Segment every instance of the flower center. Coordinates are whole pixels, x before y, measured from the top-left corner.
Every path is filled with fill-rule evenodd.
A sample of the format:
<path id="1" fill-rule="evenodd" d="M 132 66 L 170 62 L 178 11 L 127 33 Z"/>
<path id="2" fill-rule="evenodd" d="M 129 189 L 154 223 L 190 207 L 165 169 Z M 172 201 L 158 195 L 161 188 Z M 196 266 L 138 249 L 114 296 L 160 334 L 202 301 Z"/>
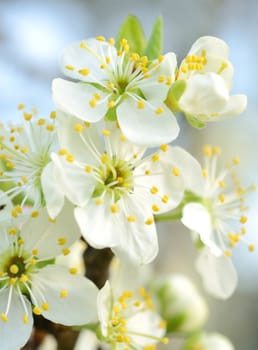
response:
<path id="1" fill-rule="evenodd" d="M 21 257 L 15 256 L 11 258 L 7 264 L 7 265 L 5 269 L 10 278 L 21 277 L 26 271 L 25 263 L 23 258 Z"/>

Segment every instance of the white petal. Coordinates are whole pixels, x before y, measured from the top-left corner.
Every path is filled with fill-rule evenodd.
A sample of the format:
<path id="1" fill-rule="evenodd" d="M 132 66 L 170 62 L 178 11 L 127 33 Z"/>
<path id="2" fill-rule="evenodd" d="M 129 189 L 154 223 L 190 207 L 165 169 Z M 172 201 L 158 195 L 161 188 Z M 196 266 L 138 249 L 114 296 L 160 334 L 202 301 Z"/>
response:
<path id="1" fill-rule="evenodd" d="M 139 82 L 139 87 L 143 93 L 146 99 L 158 102 L 160 104 L 166 99 L 168 91 L 170 87 L 167 83 L 167 78 L 170 78 L 173 82 L 175 79 L 175 73 L 177 65 L 176 56 L 174 53 L 167 53 L 164 57 L 163 61 L 159 65 L 157 60 L 153 61 L 153 65 L 157 65 L 153 70 L 149 66 L 150 74 L 150 78 L 146 78 Z M 165 76 L 165 81 L 161 83 L 157 82 L 160 76 Z"/>
<path id="2" fill-rule="evenodd" d="M 137 108 L 137 102 L 131 98 L 127 98 L 117 107 L 117 118 L 122 131 L 129 140 L 140 145 L 153 146 L 157 146 L 164 143 L 168 143 L 174 140 L 178 135 L 179 131 L 179 127 L 173 114 L 165 105 L 161 103 L 152 109 L 149 105 L 153 101 L 148 101 L 143 109 Z M 164 112 L 158 115 L 154 111 L 159 107 L 163 108 Z"/>
<path id="3" fill-rule="evenodd" d="M 99 292 L 97 298 L 97 302 L 98 318 L 100 322 L 101 330 L 102 333 L 104 337 L 106 337 L 108 333 L 108 328 L 110 315 L 112 304 L 112 299 L 113 299 L 111 286 L 108 280 Z"/>
<path id="4" fill-rule="evenodd" d="M 148 310 L 143 312 L 139 312 L 127 319 L 127 327 L 128 331 L 145 334 L 145 335 L 149 335 L 154 337 L 161 338 L 165 335 L 165 329 L 160 327 L 159 326 L 162 320 L 160 316 L 156 313 Z M 147 337 L 133 335 L 131 336 L 133 344 L 144 347 L 145 346 L 154 344 L 158 342 L 158 340 L 151 339 Z"/>
<path id="5" fill-rule="evenodd" d="M 80 275 L 74 275 L 69 273 L 68 269 L 62 266 L 52 265 L 48 265 L 40 270 L 32 278 L 32 291 L 36 298 L 42 302 L 47 302 L 49 306 L 49 310 L 43 310 L 42 313 L 44 317 L 54 322 L 63 324 L 68 326 L 77 325 L 81 325 L 92 322 L 96 322 L 97 318 L 97 308 L 96 306 L 98 289 L 90 280 Z M 67 297 L 60 297 L 60 291 L 67 291 Z M 42 300 L 41 293 L 38 291 L 43 289 L 46 300 Z"/>
<path id="6" fill-rule="evenodd" d="M 84 349 L 91 350 L 98 350 L 101 345 L 101 344 L 97 337 L 95 333 L 89 330 L 82 330 L 80 333 L 75 345 L 74 350 L 86 350 Z"/>
<path id="7" fill-rule="evenodd" d="M 215 255 L 221 255 L 222 252 L 220 247 L 216 240 L 216 234 L 212 227 L 211 216 L 209 212 L 206 207 L 199 203 L 190 203 L 185 205 L 183 209 L 183 215 L 181 220 L 183 224 L 191 230 L 198 233 L 202 242 L 207 246 L 210 247 Z"/>
<path id="8" fill-rule="evenodd" d="M 32 331 L 33 321 L 32 313 L 31 309 L 31 305 L 25 296 L 23 299 L 27 309 L 28 323 L 25 324 L 23 321 L 23 317 L 26 313 L 22 303 L 17 293 L 13 291 L 10 309 L 8 313 L 8 322 L 0 321 L 0 332 L 1 350 L 10 350 L 19 349 L 25 345 L 29 338 Z M 0 292 L 0 313 L 5 313 L 8 297 L 9 292 L 9 288 L 8 288 Z"/>
<path id="9" fill-rule="evenodd" d="M 247 97 L 244 95 L 239 95 L 241 94 L 237 95 L 230 96 L 228 101 L 226 105 L 224 110 L 222 110 L 218 119 L 221 120 L 225 119 L 229 117 L 236 116 L 242 113 L 246 108 L 247 102 Z"/>
<path id="10" fill-rule="evenodd" d="M 83 206 L 87 203 L 95 187 L 96 181 L 92 175 L 84 170 L 84 167 L 80 166 L 77 162 L 70 162 L 66 161 L 64 157 L 58 155 L 53 153 L 51 156 L 54 163 L 56 167 L 56 175 L 59 180 L 61 189 L 65 195 L 72 203 L 76 205 Z"/>
<path id="11" fill-rule="evenodd" d="M 237 274 L 235 269 L 232 263 L 231 259 L 222 254 L 221 256 L 215 256 L 208 248 L 202 250 L 197 260 L 196 267 L 202 278 L 205 289 L 213 296 L 222 299 L 226 299 L 230 297 L 234 291 L 237 285 Z"/>
<path id="12" fill-rule="evenodd" d="M 234 350 L 234 346 L 233 345 L 229 340 L 229 339 L 222 335 L 217 333 L 212 333 L 208 334 L 204 334 L 204 335 L 201 341 L 202 345 L 205 349 L 212 350 Z"/>
<path id="13" fill-rule="evenodd" d="M 222 40 L 216 37 L 210 36 L 203 36 L 196 40 L 192 46 L 188 54 L 189 55 L 201 55 L 203 50 L 205 50 L 208 55 L 220 56 L 221 57 L 227 59 L 229 54 L 229 49 L 227 44 Z"/>
<path id="14" fill-rule="evenodd" d="M 73 43 L 64 50 L 61 62 L 61 67 L 64 74 L 72 78 L 88 82 L 96 82 L 96 80 L 101 81 L 107 80 L 109 76 L 107 70 L 99 68 L 102 63 L 106 63 L 106 57 L 109 56 L 116 56 L 116 49 L 110 45 L 106 42 L 102 42 L 92 38 L 85 41 L 90 50 L 80 47 L 81 42 L 77 42 Z M 90 71 L 89 75 L 85 76 L 77 72 L 81 69 L 89 69 Z M 66 66 L 72 66 L 74 70 L 67 69 Z M 96 55 L 93 55 L 92 52 L 95 52 Z M 96 57 L 98 55 L 99 59 Z"/>
<path id="15" fill-rule="evenodd" d="M 44 209 L 40 210 L 38 217 L 30 218 L 22 227 L 21 236 L 24 241 L 24 250 L 29 253 L 36 248 L 38 251 L 37 257 L 45 259 L 52 258 L 63 253 L 63 249 L 69 248 L 80 236 L 79 229 L 74 219 L 72 207 L 70 204 L 66 203 L 63 209 L 59 215 L 54 221 L 50 220 L 46 210 Z M 60 243 L 60 237 L 64 244 Z"/>
<path id="16" fill-rule="evenodd" d="M 80 134 L 74 130 L 77 124 L 81 124 L 81 121 L 74 117 L 70 115 L 57 111 L 58 129 L 58 135 L 60 146 L 61 148 L 66 149 L 69 153 L 73 154 L 74 158 L 78 161 L 87 164 L 96 165 L 96 159 L 93 155 L 92 147 L 87 146 L 87 141 L 91 141 L 98 152 L 103 153 L 102 148 L 101 139 L 95 124 L 89 126 L 85 126 Z M 86 143 L 82 140 L 86 140 Z M 96 154 L 96 151 L 93 152 Z"/>
<path id="17" fill-rule="evenodd" d="M 60 187 L 56 177 L 55 174 L 55 167 L 53 162 L 49 162 L 45 168 L 43 170 L 41 175 L 41 179 L 42 189 L 46 203 L 46 207 L 50 217 L 55 218 L 60 212 L 64 204 L 64 196 L 63 192 Z"/>
<path id="18" fill-rule="evenodd" d="M 224 81 L 219 75 L 212 73 L 208 73 L 204 75 L 199 74 L 193 76 L 187 80 L 187 85 L 185 91 L 179 101 L 180 106 L 183 111 L 192 115 L 207 115 L 220 113 L 225 107 L 227 103 L 229 97 L 228 90 Z"/>
<path id="19" fill-rule="evenodd" d="M 94 87 L 88 84 L 82 83 L 78 83 L 67 81 L 59 78 L 53 80 L 52 86 L 53 94 L 53 98 L 56 105 L 60 110 L 66 113 L 73 115 L 82 120 L 90 122 L 96 122 L 103 118 L 106 113 L 108 108 L 107 101 L 102 100 L 106 98 L 106 94 L 102 92 Z M 95 93 L 97 93 L 101 98 L 97 102 L 95 107 L 90 107 L 90 101 L 92 100 Z"/>

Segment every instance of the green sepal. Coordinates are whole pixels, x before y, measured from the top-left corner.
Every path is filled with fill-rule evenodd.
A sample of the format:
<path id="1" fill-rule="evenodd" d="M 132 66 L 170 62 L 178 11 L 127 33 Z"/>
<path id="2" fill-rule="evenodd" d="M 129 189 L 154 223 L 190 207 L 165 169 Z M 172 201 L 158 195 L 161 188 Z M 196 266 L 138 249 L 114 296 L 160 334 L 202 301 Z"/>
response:
<path id="1" fill-rule="evenodd" d="M 109 108 L 106 114 L 105 115 L 104 119 L 106 120 L 104 121 L 112 122 L 116 122 L 117 120 L 117 118 L 116 107 L 112 107 L 114 108 Z"/>
<path id="2" fill-rule="evenodd" d="M 188 123 L 193 127 L 198 129 L 202 129 L 202 128 L 206 127 L 206 123 L 202 121 L 199 120 L 193 116 L 187 113 L 184 113 L 185 116 Z"/>
<path id="3" fill-rule="evenodd" d="M 200 344 L 201 347 L 201 341 L 203 333 L 199 331 L 194 333 L 186 340 L 186 341 L 183 346 L 182 350 L 193 350 L 197 349 Z"/>
<path id="4" fill-rule="evenodd" d="M 162 54 L 163 50 L 163 20 L 161 16 L 159 16 L 153 26 L 152 31 L 148 40 L 146 49 L 145 49 L 143 54 L 147 56 L 149 60 L 153 60 L 157 58 Z"/>
<path id="5" fill-rule="evenodd" d="M 187 318 L 187 315 L 183 313 L 177 313 L 179 314 L 174 314 L 173 317 L 169 318 L 166 318 L 166 328 L 167 334 L 177 332 L 184 323 Z"/>
<path id="6" fill-rule="evenodd" d="M 140 54 L 138 55 L 142 55 L 144 50 L 146 46 L 146 40 L 144 32 L 142 26 L 140 22 L 136 17 L 132 15 L 128 15 L 121 27 L 118 33 L 116 40 L 117 44 L 117 47 L 119 50 L 120 42 L 123 38 L 127 39 L 128 43 L 130 47 L 130 52 L 134 52 Z"/>
<path id="7" fill-rule="evenodd" d="M 170 110 L 174 112 L 181 112 L 181 110 L 180 106 L 178 102 L 181 97 L 183 94 L 186 88 L 186 84 L 187 84 L 185 80 L 176 80 L 171 86 L 168 92 L 167 99 L 166 97 L 165 103 Z"/>
<path id="8" fill-rule="evenodd" d="M 53 259 L 50 259 L 42 261 L 36 263 L 36 267 L 40 269 L 48 265 L 52 265 L 55 264 L 55 258 L 51 258 Z"/>

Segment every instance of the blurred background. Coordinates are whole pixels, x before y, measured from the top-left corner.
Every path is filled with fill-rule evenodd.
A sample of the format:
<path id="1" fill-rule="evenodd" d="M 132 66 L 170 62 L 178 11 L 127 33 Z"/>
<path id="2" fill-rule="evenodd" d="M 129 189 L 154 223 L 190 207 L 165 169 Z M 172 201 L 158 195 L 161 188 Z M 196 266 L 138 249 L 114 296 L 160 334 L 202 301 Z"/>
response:
<path id="1" fill-rule="evenodd" d="M 258 0 L 252 0 L 129 0 L 48 0 L 42 1 L 30 0 L 0 0 L 0 121 L 20 120 L 16 106 L 20 103 L 25 103 L 29 107 L 36 107 L 42 116 L 47 115 L 54 108 L 51 98 L 51 82 L 53 78 L 60 76 L 59 61 L 62 50 L 73 41 L 99 35 L 115 36 L 121 24 L 129 13 L 134 14 L 141 20 L 147 36 L 157 16 L 162 14 L 164 21 L 164 51 L 175 51 L 179 61 L 185 56 L 193 42 L 202 35 L 213 35 L 224 39 L 231 48 L 230 58 L 235 68 L 233 93 L 245 93 L 248 97 L 248 108 L 242 116 L 220 123 L 210 125 L 203 130 L 194 130 L 186 124 L 184 120 L 179 120 L 181 128 L 180 136 L 176 142 L 198 157 L 202 144 L 207 143 L 221 146 L 226 157 L 230 159 L 234 156 L 240 156 L 242 173 L 240 177 L 244 185 L 258 183 L 258 163 L 257 148 L 258 120 L 257 116 L 258 106 L 257 80 L 258 34 Z M 221 332 L 231 339 L 237 350 L 258 350 L 258 252 L 250 254 L 244 245 L 233 252 L 233 258 L 239 273 L 239 284 L 236 293 L 227 301 L 217 301 L 207 296 L 210 308 L 210 315 L 206 330 Z M 193 280 L 204 294 L 199 277 L 194 269 L 195 253 L 188 231 L 178 224 L 170 223 L 159 223 L 160 249 L 162 253 L 156 261 L 156 268 L 159 273 L 183 272 Z M 250 212 L 247 226 L 250 240 L 258 245 L 258 196 L 256 192 L 249 197 Z M 169 348 L 176 349 L 171 342 Z"/>

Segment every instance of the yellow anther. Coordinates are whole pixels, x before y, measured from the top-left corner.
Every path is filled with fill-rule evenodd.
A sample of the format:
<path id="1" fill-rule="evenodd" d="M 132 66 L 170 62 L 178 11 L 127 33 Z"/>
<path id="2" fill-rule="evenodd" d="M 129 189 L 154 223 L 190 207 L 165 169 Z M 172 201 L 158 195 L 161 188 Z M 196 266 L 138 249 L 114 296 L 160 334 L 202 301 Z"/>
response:
<path id="1" fill-rule="evenodd" d="M 58 245 L 62 245 L 61 246 L 66 244 L 67 242 L 67 238 L 63 237 L 60 237 L 57 239 Z"/>
<path id="2" fill-rule="evenodd" d="M 225 200 L 225 195 L 224 194 L 220 194 L 219 196 L 219 200 L 223 203 Z"/>
<path id="3" fill-rule="evenodd" d="M 36 306 L 34 306 L 33 310 L 32 310 L 35 315 L 41 315 L 42 311 L 42 309 L 40 307 Z"/>
<path id="4" fill-rule="evenodd" d="M 101 99 L 101 97 L 98 93 L 94 93 L 93 96 L 97 101 Z"/>
<path id="5" fill-rule="evenodd" d="M 138 109 L 143 109 L 145 106 L 145 102 L 143 100 L 139 100 L 141 101 L 138 101 L 137 105 Z"/>
<path id="6" fill-rule="evenodd" d="M 107 154 L 105 152 L 101 157 L 102 164 L 103 162 L 104 164 L 108 162 L 109 158 Z"/>
<path id="7" fill-rule="evenodd" d="M 95 204 L 97 205 L 101 205 L 103 203 L 103 199 L 101 198 L 99 198 L 95 200 Z"/>
<path id="8" fill-rule="evenodd" d="M 240 159 L 238 157 L 234 157 L 236 158 L 233 158 L 233 163 L 237 165 L 238 164 L 240 163 Z"/>
<path id="9" fill-rule="evenodd" d="M 112 100 L 108 102 L 108 106 L 109 108 L 113 108 L 115 106 L 115 102 L 116 101 Z"/>
<path id="10" fill-rule="evenodd" d="M 167 202 L 168 204 L 169 198 L 167 195 L 164 195 L 161 200 L 162 200 L 162 202 L 166 204 Z"/>
<path id="11" fill-rule="evenodd" d="M 74 129 L 76 132 L 81 133 L 83 130 L 83 125 L 81 124 L 76 124 L 74 127 Z"/>
<path id="12" fill-rule="evenodd" d="M 127 216 L 127 221 L 130 222 L 135 222 L 136 221 L 136 217 L 132 215 L 128 215 L 130 216 Z"/>
<path id="13" fill-rule="evenodd" d="M 120 45 L 122 46 L 126 46 L 128 43 L 127 39 L 123 38 L 122 40 L 121 38 Z"/>
<path id="14" fill-rule="evenodd" d="M 110 136 L 111 132 L 109 130 L 105 129 L 103 131 L 102 129 L 102 134 L 105 136 Z"/>
<path id="15" fill-rule="evenodd" d="M 106 40 L 104 36 L 98 36 L 97 35 L 96 40 L 104 42 Z"/>
<path id="16" fill-rule="evenodd" d="M 158 327 L 162 329 L 166 329 L 167 325 L 167 322 L 164 320 L 162 320 L 162 322 L 161 320 L 158 326 Z"/>
<path id="17" fill-rule="evenodd" d="M 39 212 L 38 211 L 34 211 L 31 213 L 31 217 L 34 218 L 35 218 L 39 216 Z"/>
<path id="18" fill-rule="evenodd" d="M 180 69 L 182 73 L 187 73 L 188 69 L 189 68 L 185 65 L 182 65 Z"/>
<path id="19" fill-rule="evenodd" d="M 219 180 L 219 186 L 221 187 L 225 187 L 226 186 L 225 182 L 221 180 L 220 182 Z"/>
<path id="20" fill-rule="evenodd" d="M 164 111 L 165 110 L 161 107 L 160 107 L 156 109 L 155 112 L 158 116 L 159 115 L 163 113 Z"/>
<path id="21" fill-rule="evenodd" d="M 156 152 L 155 155 L 154 153 L 151 159 L 153 163 L 154 162 L 155 162 L 159 160 L 159 156 Z"/>
<path id="22" fill-rule="evenodd" d="M 27 324 L 29 322 L 28 317 L 28 315 L 26 314 L 23 315 L 23 320 L 24 324 Z"/>
<path id="23" fill-rule="evenodd" d="M 20 246 L 24 244 L 24 240 L 20 238 L 17 243 L 18 243 L 19 247 Z"/>
<path id="24" fill-rule="evenodd" d="M 150 225 L 154 223 L 154 219 L 152 218 L 147 218 L 147 220 L 145 222 L 146 225 Z"/>
<path id="25" fill-rule="evenodd" d="M 50 124 L 46 125 L 46 130 L 50 131 L 51 132 L 55 130 L 55 126 L 53 124 Z"/>
<path id="26" fill-rule="evenodd" d="M 222 152 L 220 147 L 216 146 L 214 147 L 213 148 L 213 153 L 217 155 L 220 155 L 221 153 Z"/>
<path id="27" fill-rule="evenodd" d="M 169 147 L 167 144 L 163 144 L 160 146 L 160 150 L 164 152 L 168 151 Z"/>
<path id="28" fill-rule="evenodd" d="M 120 135 L 120 140 L 123 142 L 127 141 L 126 140 L 126 136 L 123 134 Z"/>
<path id="29" fill-rule="evenodd" d="M 165 75 L 160 75 L 158 78 L 158 82 L 161 83 L 165 82 L 166 80 L 166 79 Z"/>
<path id="30" fill-rule="evenodd" d="M 9 268 L 9 271 L 13 274 L 17 274 L 19 272 L 19 268 L 16 264 L 12 264 Z"/>
<path id="31" fill-rule="evenodd" d="M 62 251 L 63 255 L 66 256 L 70 254 L 70 250 L 68 248 L 64 248 Z"/>
<path id="32" fill-rule="evenodd" d="M 60 154 L 58 155 L 65 155 L 69 152 L 65 149 L 60 149 L 58 153 Z"/>
<path id="33" fill-rule="evenodd" d="M 71 267 L 69 270 L 70 274 L 74 275 L 78 273 L 78 269 L 75 267 Z"/>
<path id="34" fill-rule="evenodd" d="M 226 250 L 224 253 L 226 257 L 231 257 L 232 256 L 232 252 L 230 250 Z"/>
<path id="35" fill-rule="evenodd" d="M 19 105 L 18 103 L 17 109 L 20 110 L 24 109 L 25 108 L 25 104 L 21 103 Z"/>
<path id="36" fill-rule="evenodd" d="M 49 309 L 49 304 L 47 302 L 43 302 L 41 306 L 42 309 L 46 311 L 50 310 Z"/>
<path id="37" fill-rule="evenodd" d="M 208 171 L 206 169 L 202 169 L 202 173 L 203 177 L 208 177 Z"/>
<path id="38" fill-rule="evenodd" d="M 60 298 L 66 298 L 68 295 L 68 291 L 66 290 L 61 290 L 59 296 L 60 294 Z"/>
<path id="39" fill-rule="evenodd" d="M 208 145 L 207 145 L 203 147 L 203 151 L 204 155 L 208 156 L 206 157 L 211 157 L 212 155 L 212 148 Z"/>
<path id="40" fill-rule="evenodd" d="M 168 344 L 169 342 L 169 338 L 165 337 L 161 339 L 161 342 L 164 344 Z"/>
<path id="41" fill-rule="evenodd" d="M 74 162 L 74 156 L 71 154 L 67 154 L 66 157 L 66 161 L 70 162 L 70 163 Z"/>
<path id="42" fill-rule="evenodd" d="M 29 278 L 28 277 L 27 275 L 23 274 L 22 274 L 20 278 L 20 281 L 24 283 L 25 282 L 27 282 Z"/>
<path id="43" fill-rule="evenodd" d="M 48 217 L 48 221 L 51 223 L 56 223 L 56 219 L 54 218 Z"/>
<path id="44" fill-rule="evenodd" d="M 244 235 L 245 235 L 247 231 L 245 227 L 242 227 L 241 230 L 241 234 Z"/>
<path id="45" fill-rule="evenodd" d="M 17 233 L 17 229 L 14 227 L 12 227 L 8 229 L 8 233 L 11 235 L 15 235 Z"/>
<path id="46" fill-rule="evenodd" d="M 176 167 L 175 166 L 172 170 L 173 175 L 178 176 L 180 175 L 180 172 L 178 168 Z"/>
<path id="47" fill-rule="evenodd" d="M 10 283 L 11 285 L 15 285 L 17 278 L 13 277 L 14 278 L 10 278 Z"/>
<path id="48" fill-rule="evenodd" d="M 115 314 L 119 314 L 121 311 L 120 307 L 116 305 L 113 306 L 113 311 Z"/>
<path id="49" fill-rule="evenodd" d="M 249 251 L 251 252 L 255 251 L 255 245 L 254 244 L 250 244 L 248 247 Z"/>
<path id="50" fill-rule="evenodd" d="M 65 67 L 67 70 L 74 71 L 75 67 L 71 65 L 66 65 Z"/>
<path id="51" fill-rule="evenodd" d="M 100 67 L 100 69 L 105 69 L 107 67 L 106 64 L 101 64 Z"/>
<path id="52" fill-rule="evenodd" d="M 110 209 L 112 213 L 117 213 L 119 210 L 119 208 L 117 204 L 114 204 L 110 206 Z"/>
<path id="53" fill-rule="evenodd" d="M 84 69 L 79 69 L 78 72 L 80 75 L 86 76 L 90 74 L 90 69 L 86 68 L 82 68 Z"/>
<path id="54" fill-rule="evenodd" d="M 33 249 L 32 252 L 33 255 L 36 256 L 40 253 L 39 252 L 38 249 Z"/>
<path id="55" fill-rule="evenodd" d="M 113 46 L 115 45 L 115 39 L 111 37 L 111 38 L 108 39 L 108 43 Z"/>
<path id="56" fill-rule="evenodd" d="M 87 172 L 89 173 L 92 172 L 93 169 L 92 166 L 88 165 L 86 165 L 84 169 L 86 173 Z"/>
<path id="57" fill-rule="evenodd" d="M 91 108 L 95 108 L 96 107 L 97 101 L 96 99 L 93 99 L 89 101 L 89 104 Z"/>
<path id="58" fill-rule="evenodd" d="M 158 188 L 154 186 L 150 189 L 150 192 L 153 194 L 157 194 L 158 192 Z"/>
<path id="59" fill-rule="evenodd" d="M 13 136 L 12 135 L 9 139 L 10 142 L 14 142 L 15 141 L 15 137 Z"/>
<path id="60" fill-rule="evenodd" d="M 50 117 L 51 119 L 55 119 L 56 117 L 56 111 L 51 111 L 50 113 Z"/>
<path id="61" fill-rule="evenodd" d="M 40 118 L 39 120 L 38 118 L 37 124 L 40 125 L 44 125 L 46 121 L 44 118 Z"/>
<path id="62" fill-rule="evenodd" d="M 31 265 L 35 265 L 37 262 L 37 260 L 33 258 L 30 258 L 28 261 Z"/>
<path id="63" fill-rule="evenodd" d="M 15 166 L 15 164 L 14 163 L 9 161 L 9 162 L 6 163 L 6 166 L 9 168 L 13 169 Z"/>
<path id="64" fill-rule="evenodd" d="M 247 222 L 248 218 L 245 216 L 241 216 L 240 221 L 240 223 L 245 224 Z"/>
<path id="65" fill-rule="evenodd" d="M 119 184 L 122 184 L 124 182 L 124 178 L 120 176 L 116 178 L 118 179 L 117 180 Z"/>
<path id="66" fill-rule="evenodd" d="M 145 171 L 145 175 L 150 175 L 151 171 L 148 169 L 146 170 Z"/>
<path id="67" fill-rule="evenodd" d="M 29 121 L 32 119 L 32 114 L 30 114 L 26 112 L 23 113 L 24 120 Z"/>
<path id="68" fill-rule="evenodd" d="M 106 63 L 109 64 L 111 62 L 110 57 L 107 56 L 105 59 Z"/>
<path id="69" fill-rule="evenodd" d="M 159 212 L 160 210 L 160 209 L 157 205 L 153 204 L 155 205 L 152 205 L 152 210 L 155 212 Z"/>
<path id="70" fill-rule="evenodd" d="M 158 58 L 159 63 L 160 63 L 164 60 L 164 56 L 162 55 L 161 54 Z"/>
<path id="71" fill-rule="evenodd" d="M 2 321 L 4 322 L 8 322 L 8 318 L 6 314 L 4 313 L 2 313 L 1 316 Z"/>
<path id="72" fill-rule="evenodd" d="M 85 41 L 81 41 L 83 42 L 80 42 L 80 48 L 84 48 L 83 49 L 87 48 L 87 45 Z"/>

